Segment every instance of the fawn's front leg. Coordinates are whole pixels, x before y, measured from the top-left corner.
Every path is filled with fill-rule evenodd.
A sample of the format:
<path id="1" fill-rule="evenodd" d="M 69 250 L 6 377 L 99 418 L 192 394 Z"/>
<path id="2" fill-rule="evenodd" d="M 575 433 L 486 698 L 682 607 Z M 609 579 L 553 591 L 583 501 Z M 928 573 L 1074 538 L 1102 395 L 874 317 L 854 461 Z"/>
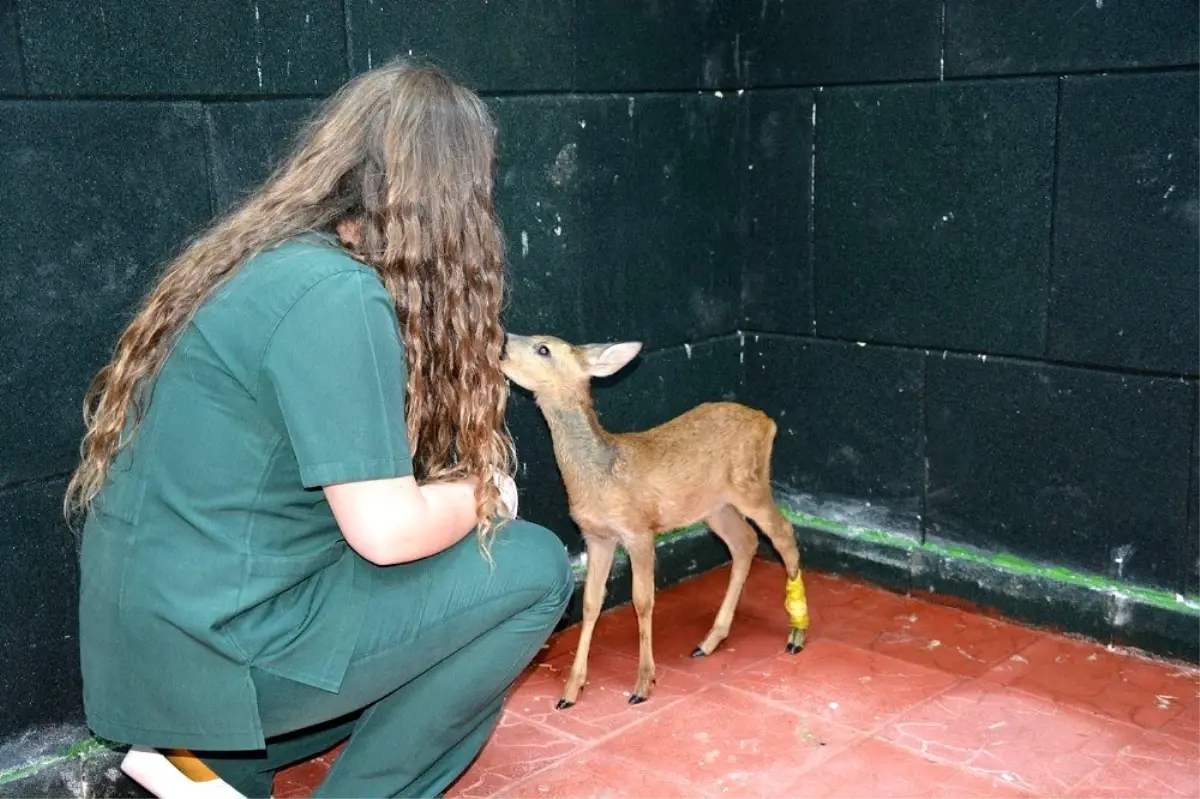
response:
<path id="1" fill-rule="evenodd" d="M 586 681 L 588 655 L 595 625 L 603 606 L 608 578 L 611 570 L 617 541 L 613 538 L 599 537 L 584 533 L 587 555 L 587 563 L 581 632 L 573 664 L 563 694 L 555 708 L 562 710 L 574 705 Z"/>
<path id="2" fill-rule="evenodd" d="M 655 665 L 652 650 L 652 618 L 655 595 L 655 535 L 648 534 L 625 540 L 625 545 L 629 557 L 632 574 L 632 587 L 633 601 L 638 623 L 639 639 L 638 678 L 629 700 L 630 705 L 643 702 L 649 697 L 655 674 Z"/>

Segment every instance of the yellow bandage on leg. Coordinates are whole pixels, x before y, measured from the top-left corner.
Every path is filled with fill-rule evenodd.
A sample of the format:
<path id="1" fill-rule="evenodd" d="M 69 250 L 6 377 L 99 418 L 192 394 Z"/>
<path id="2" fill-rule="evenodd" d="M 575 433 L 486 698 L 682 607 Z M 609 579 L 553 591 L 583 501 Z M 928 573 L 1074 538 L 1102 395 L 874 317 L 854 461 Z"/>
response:
<path id="1" fill-rule="evenodd" d="M 796 577 L 788 580 L 786 584 L 785 607 L 788 613 L 792 629 L 807 630 L 809 626 L 809 617 L 805 591 L 801 573 L 797 573 Z"/>

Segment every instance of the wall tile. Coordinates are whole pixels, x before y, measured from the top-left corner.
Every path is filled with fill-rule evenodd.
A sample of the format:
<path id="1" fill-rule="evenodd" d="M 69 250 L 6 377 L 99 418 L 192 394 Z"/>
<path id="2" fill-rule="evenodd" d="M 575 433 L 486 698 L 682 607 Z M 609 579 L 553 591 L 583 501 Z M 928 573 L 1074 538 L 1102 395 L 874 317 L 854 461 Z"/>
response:
<path id="1" fill-rule="evenodd" d="M 344 16 L 340 0 L 258 0 L 242 3 L 202 0 L 186 3 L 131 3 L 118 0 L 98 0 L 87 4 L 21 3 L 21 21 L 30 86 L 34 93 L 61 95 L 230 95 L 319 94 L 334 90 L 346 77 Z"/>
<path id="2" fill-rule="evenodd" d="M 24 70 L 22 61 L 17 0 L 0 0 L 0 95 L 19 95 L 25 92 Z"/>
<path id="3" fill-rule="evenodd" d="M 1200 134 L 1200 85 L 1194 72 L 1065 78 L 1063 83 L 1049 338 L 1049 353 L 1056 359 L 1195 375 L 1200 367 L 1200 237 L 1200 158 L 1196 149 Z"/>
<path id="4" fill-rule="evenodd" d="M 742 256 L 737 235 L 739 193 L 736 101 L 706 95 L 653 95 L 568 98 L 502 98 L 492 102 L 502 129 L 498 203 L 509 243 L 513 280 L 513 308 L 509 323 L 514 332 L 531 332 L 533 327 L 571 339 L 641 338 L 652 349 L 726 333 L 735 327 L 740 299 L 740 267 Z"/>
<path id="5" fill-rule="evenodd" d="M 165 258 L 208 219 L 209 207 L 200 106 L 190 104 L 37 102 L 0 102 L 0 172 L 10 180 L 0 204 L 0 241 L 7 242 L 0 255 L 0 314 L 5 330 L 20 331 L 0 338 L 0 485 L 73 469 L 82 428 L 80 408 L 83 394 L 93 375 L 110 356 L 118 335 Z"/>
<path id="6" fill-rule="evenodd" d="M 1016 0 L 1002 4 L 988 0 L 946 0 L 946 76 L 1049 73 L 1197 63 L 1198 5 L 1191 0 L 1155 0 L 1148 2 L 1053 0 Z"/>
<path id="7" fill-rule="evenodd" d="M 820 0 L 798 3 L 764 1 L 739 3 L 741 33 L 736 48 L 740 76 L 749 86 L 778 85 L 827 85 L 833 83 L 874 82 L 938 77 L 941 45 L 941 4 L 924 0 L 882 0 L 847 2 L 840 0 Z"/>
<path id="8" fill-rule="evenodd" d="M 63 521 L 61 504 L 66 481 L 29 482 L 0 492 L 0 601 L 5 610 L 0 622 L 0 722 L 0 739 L 31 724 L 59 723 L 79 717 L 77 633 L 78 574 L 75 541 Z"/>
<path id="9" fill-rule="evenodd" d="M 576 3 L 575 41 L 576 47 L 575 90 L 591 91 L 696 89 L 732 86 L 739 84 L 735 14 L 740 4 L 735 0 L 709 0 L 703 3 L 665 3 L 658 0 L 590 0 Z"/>
<path id="10" fill-rule="evenodd" d="M 579 195 L 574 230 L 564 227 L 568 251 L 582 270 L 588 270 L 604 280 L 583 298 L 588 337 L 641 338 L 652 349 L 727 333 L 735 327 L 740 303 L 741 244 L 737 232 L 739 209 L 737 99 L 693 94 L 601 98 L 581 102 L 577 137 L 578 174 L 572 179 Z"/>
<path id="11" fill-rule="evenodd" d="M 78 638 L 73 635 L 69 638 L 47 640 L 36 643 L 6 643 L 0 650 L 0 740 L 8 739 L 36 725 L 51 725 L 80 723 L 84 721 Z"/>
<path id="12" fill-rule="evenodd" d="M 33 643 L 75 635 L 77 622 L 77 560 L 74 537 L 66 526 L 61 512 L 66 480 L 25 483 L 12 488 L 0 489 L 0 573 L 0 601 L 7 610 L 0 619 L 0 642 L 19 642 Z"/>
<path id="13" fill-rule="evenodd" d="M 476 0 L 444 0 L 435 3 L 424 0 L 349 0 L 347 7 L 351 28 L 351 57 L 354 71 L 365 71 L 395 57 L 411 57 L 443 67 L 472 88 L 480 91 L 570 89 L 574 55 L 572 0 L 507 0 L 489 3 Z"/>
<path id="14" fill-rule="evenodd" d="M 743 179 L 745 196 L 742 211 L 745 238 L 742 289 L 742 326 L 751 330 L 811 335 L 814 328 L 812 300 L 812 270 L 810 248 L 810 229 L 813 93 L 807 89 L 763 92 L 753 91 L 746 94 L 747 140 Z"/>
<path id="15" fill-rule="evenodd" d="M 284 100 L 211 104 L 205 109 L 210 151 L 210 168 L 212 176 L 214 200 L 219 213 L 225 211 L 260 185 L 286 155 L 308 117 L 315 112 L 319 104 L 313 100 Z"/>
<path id="16" fill-rule="evenodd" d="M 1018 80 L 824 90 L 818 96 L 815 192 L 814 266 L 818 332 L 828 337 L 1041 356 L 1044 346 L 1056 90 L 1054 80 Z"/>
<path id="17" fill-rule="evenodd" d="M 550 334 L 575 342 L 601 333 L 584 329 L 585 307 L 598 298 L 609 268 L 605 262 L 578 262 L 567 255 L 567 241 L 574 232 L 578 218 L 578 111 L 582 100 L 541 96 L 495 98 L 489 101 L 499 129 L 495 202 L 507 242 L 512 304 L 507 318 L 508 329 L 520 334 Z"/>
<path id="18" fill-rule="evenodd" d="M 922 354 L 892 348 L 846 344 L 809 339 L 748 335 L 746 339 L 746 374 L 743 401 L 770 414 L 778 422 L 773 478 L 791 496 L 790 503 L 846 517 L 853 514 L 862 525 L 918 536 L 924 472 L 922 441 Z"/>
<path id="19" fill-rule="evenodd" d="M 1200 421 L 1197 417 L 1197 411 L 1200 407 L 1200 397 L 1197 397 L 1192 414 L 1193 424 L 1191 440 L 1192 448 L 1190 464 L 1189 489 L 1187 515 L 1188 519 L 1186 538 L 1188 546 L 1185 550 L 1185 591 L 1191 595 L 1200 594 Z M 1195 383 L 1192 390 L 1197 391 Z"/>
<path id="20" fill-rule="evenodd" d="M 1032 364 L 931 354 L 927 384 L 929 476 L 927 532 L 935 536 L 1173 590 L 1181 589 L 1186 565 L 1178 555 L 1186 546 L 1186 507 L 1195 387 L 1174 378 L 1129 377 L 1045 364 Z"/>

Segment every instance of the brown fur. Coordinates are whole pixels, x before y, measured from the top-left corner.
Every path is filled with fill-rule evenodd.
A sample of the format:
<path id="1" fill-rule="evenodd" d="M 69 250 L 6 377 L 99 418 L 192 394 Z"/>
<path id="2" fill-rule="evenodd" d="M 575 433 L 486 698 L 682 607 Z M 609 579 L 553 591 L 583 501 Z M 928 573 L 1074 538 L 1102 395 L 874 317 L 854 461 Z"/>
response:
<path id="1" fill-rule="evenodd" d="M 585 682 L 591 637 L 602 606 L 616 545 L 625 546 L 633 574 L 633 599 L 639 626 L 639 668 L 631 704 L 648 698 L 655 673 L 652 645 L 652 613 L 654 601 L 654 541 L 658 534 L 704 520 L 729 547 L 733 561 L 730 583 L 712 628 L 693 655 L 710 655 L 726 636 L 757 546 L 757 536 L 742 515 L 755 521 L 783 557 L 789 579 L 800 575 L 800 561 L 792 527 L 775 505 L 770 485 L 770 462 L 777 425 L 766 413 L 732 402 L 704 403 L 650 430 L 618 434 L 605 431 L 594 412 L 589 385 L 591 377 L 613 375 L 637 355 L 640 343 L 574 346 L 549 336 L 525 337 L 509 335 L 501 367 L 512 381 L 533 392 L 549 426 L 558 465 L 568 493 L 570 513 L 584 535 L 588 557 L 581 638 L 559 708 L 572 706 Z M 803 641 L 803 630 L 792 630 L 787 649 L 797 652 Z"/>

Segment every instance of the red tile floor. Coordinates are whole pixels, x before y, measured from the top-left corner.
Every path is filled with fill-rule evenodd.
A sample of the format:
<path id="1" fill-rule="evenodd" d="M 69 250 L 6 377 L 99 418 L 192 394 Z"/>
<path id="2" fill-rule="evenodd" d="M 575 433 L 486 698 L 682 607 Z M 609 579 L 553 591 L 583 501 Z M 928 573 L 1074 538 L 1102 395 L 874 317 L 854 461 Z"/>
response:
<path id="1" fill-rule="evenodd" d="M 575 708 L 554 710 L 571 661 L 578 627 L 557 634 L 515 687 L 498 728 L 475 763 L 448 791 L 450 797 L 906 797 L 1200 797 L 1200 670 L 1161 662 L 881 590 L 852 580 L 811 572 L 805 576 L 813 624 L 803 653 L 787 655 L 782 566 L 756 560 L 729 637 L 711 657 L 694 659 L 689 655 L 707 631 L 726 587 L 727 566 L 659 593 L 656 602 L 654 648 L 659 675 L 650 701 L 633 707 L 626 702 L 636 674 L 637 626 L 630 606 L 612 610 L 598 622 L 590 660 L 588 684 Z M 328 755 L 279 775 L 276 797 L 306 797 L 328 767 Z"/>

